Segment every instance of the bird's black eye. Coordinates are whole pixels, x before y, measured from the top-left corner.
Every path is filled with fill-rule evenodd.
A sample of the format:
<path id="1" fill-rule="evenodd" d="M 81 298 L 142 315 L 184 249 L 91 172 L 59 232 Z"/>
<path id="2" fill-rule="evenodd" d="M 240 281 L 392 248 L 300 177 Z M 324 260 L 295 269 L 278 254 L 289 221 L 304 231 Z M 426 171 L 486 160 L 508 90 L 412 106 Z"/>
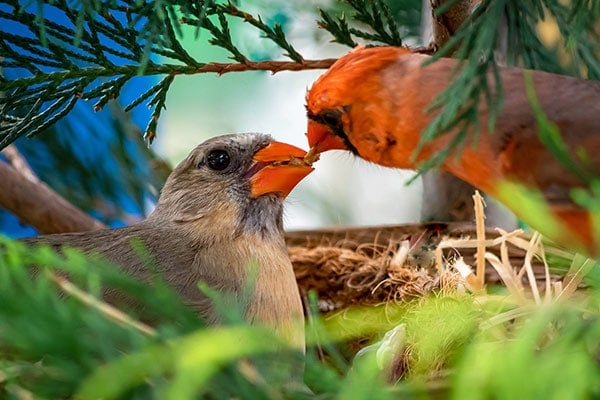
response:
<path id="1" fill-rule="evenodd" d="M 342 126 L 341 118 L 343 113 L 339 110 L 326 110 L 325 112 L 321 113 L 320 117 L 325 124 L 333 128 L 337 128 Z"/>
<path id="2" fill-rule="evenodd" d="M 208 167 L 212 169 L 217 171 L 221 171 L 228 167 L 230 163 L 230 157 L 226 150 L 214 150 L 209 152 L 207 156 L 206 160 Z"/>

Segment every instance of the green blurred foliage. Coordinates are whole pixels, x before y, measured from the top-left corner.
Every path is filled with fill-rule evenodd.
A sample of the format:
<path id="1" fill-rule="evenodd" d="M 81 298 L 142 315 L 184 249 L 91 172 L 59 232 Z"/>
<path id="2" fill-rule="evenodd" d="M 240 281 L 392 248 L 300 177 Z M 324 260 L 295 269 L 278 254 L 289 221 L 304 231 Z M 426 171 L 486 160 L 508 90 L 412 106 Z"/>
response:
<path id="1" fill-rule="evenodd" d="M 28 249 L 18 242 L 0 240 L 0 398 L 58 399 L 74 397 L 84 399 L 215 399 L 228 398 L 251 399 L 363 399 L 424 398 L 488 399 L 593 398 L 599 395 L 600 371 L 596 357 L 600 346 L 600 291 L 597 267 L 591 271 L 587 292 L 580 292 L 575 299 L 541 305 L 515 305 L 508 296 L 475 296 L 468 294 L 438 294 L 406 303 L 392 303 L 372 308 L 352 309 L 326 317 L 316 314 L 314 303 L 309 320 L 304 381 L 294 368 L 302 357 L 295 349 L 288 349 L 269 331 L 233 320 L 225 326 L 208 328 L 160 281 L 145 285 L 132 280 L 99 258 L 86 257 L 74 250 L 66 250 L 59 256 L 46 247 Z M 51 274 L 68 275 L 77 287 L 98 298 L 107 287 L 125 291 L 140 307 L 123 308 L 133 321 L 151 321 L 155 331 L 150 335 L 128 323 L 118 323 L 97 308 L 59 291 Z M 352 343 L 363 342 L 366 337 L 374 344 L 357 355 Z M 384 334 L 400 325 L 402 333 L 391 342 Z"/>

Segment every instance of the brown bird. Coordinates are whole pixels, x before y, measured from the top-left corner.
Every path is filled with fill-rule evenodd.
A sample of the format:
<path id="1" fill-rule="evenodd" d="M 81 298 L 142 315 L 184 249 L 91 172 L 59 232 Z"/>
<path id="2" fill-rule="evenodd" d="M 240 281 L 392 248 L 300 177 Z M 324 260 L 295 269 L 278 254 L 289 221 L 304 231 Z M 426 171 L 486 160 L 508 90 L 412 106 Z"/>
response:
<path id="1" fill-rule="evenodd" d="M 459 131 L 455 130 L 425 144 L 415 159 L 415 153 L 423 132 L 437 114 L 427 110 L 437 96 L 447 87 L 458 64 L 457 60 L 443 58 L 424 67 L 428 56 L 397 47 L 358 48 L 340 59 L 316 81 L 307 94 L 308 138 L 312 153 L 336 149 L 346 149 L 367 160 L 384 166 L 418 170 L 419 164 L 445 148 Z M 571 196 L 572 189 L 585 187 L 585 182 L 557 159 L 539 139 L 536 118 L 527 95 L 523 68 L 500 68 L 499 74 L 504 95 L 502 109 L 496 120 L 493 134 L 488 131 L 488 109 L 484 100 L 478 105 L 481 130 L 477 142 L 473 143 L 473 129 L 468 133 L 466 146 L 459 153 L 447 156 L 441 168 L 491 195 L 506 205 L 523 220 L 553 240 L 596 256 L 600 256 L 600 227 L 592 225 L 590 213 L 574 202 Z M 600 176 L 600 82 L 583 80 L 539 71 L 530 71 L 536 95 L 545 114 L 559 130 L 571 156 L 579 168 L 594 176 Z M 537 191 L 545 201 L 532 208 L 517 198 L 514 191 L 506 190 L 507 184 Z"/>
<path id="2" fill-rule="evenodd" d="M 219 323 L 219 318 L 211 301 L 197 287 L 201 280 L 222 294 L 223 300 L 239 303 L 250 278 L 254 277 L 252 291 L 245 305 L 244 316 L 248 322 L 272 327 L 297 348 L 304 347 L 303 311 L 298 289 L 283 237 L 282 216 L 284 199 L 299 181 L 312 171 L 311 167 L 301 162 L 306 152 L 291 145 L 273 141 L 269 135 L 252 134 L 218 136 L 201 144 L 175 168 L 166 181 L 156 208 L 146 220 L 128 227 L 87 232 L 39 236 L 24 240 L 29 245 L 45 243 L 57 248 L 67 246 L 80 249 L 87 253 L 98 253 L 114 263 L 128 274 L 142 280 L 150 280 L 152 273 L 132 247 L 132 241 L 137 240 L 150 252 L 158 272 L 182 298 L 210 323 Z M 113 293 L 106 293 L 106 301 L 119 302 Z"/>

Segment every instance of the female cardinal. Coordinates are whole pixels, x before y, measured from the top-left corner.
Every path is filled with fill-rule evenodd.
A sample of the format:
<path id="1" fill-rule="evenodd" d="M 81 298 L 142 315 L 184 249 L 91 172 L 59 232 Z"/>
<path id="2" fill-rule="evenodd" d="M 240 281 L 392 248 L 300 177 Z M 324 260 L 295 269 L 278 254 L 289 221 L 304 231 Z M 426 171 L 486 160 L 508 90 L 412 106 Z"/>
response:
<path id="1" fill-rule="evenodd" d="M 308 120 L 307 134 L 312 151 L 317 153 L 334 149 L 346 149 L 369 161 L 391 167 L 417 169 L 420 163 L 447 147 L 459 131 L 454 130 L 423 145 L 420 151 L 415 155 L 421 134 L 436 116 L 436 112 L 428 112 L 428 108 L 449 83 L 460 61 L 444 58 L 425 66 L 428 56 L 411 52 L 408 48 L 379 47 L 356 49 L 340 59 L 316 81 L 306 96 Z M 500 200 L 527 223 L 555 241 L 584 251 L 593 256 L 600 255 L 600 227 L 593 223 L 589 211 L 573 202 L 571 195 L 572 189 L 585 186 L 585 182 L 557 159 L 539 139 L 536 118 L 527 95 L 523 68 L 500 68 L 499 74 L 504 95 L 502 108 L 496 120 L 493 133 L 488 131 L 488 107 L 483 99 L 478 106 L 479 118 L 482 122 L 477 140 L 473 140 L 473 129 L 467 135 L 467 145 L 458 153 L 448 155 L 441 168 Z M 536 95 L 544 112 L 561 133 L 569 153 L 579 168 L 594 176 L 600 176 L 600 82 L 589 81 L 537 71 L 530 71 Z M 530 196 L 517 196 L 524 191 L 535 191 L 543 201 L 534 203 L 543 207 L 530 207 Z"/>
<path id="2" fill-rule="evenodd" d="M 248 322 L 271 326 L 294 346 L 304 349 L 303 311 L 298 289 L 283 237 L 282 218 L 283 201 L 296 184 L 313 169 L 300 161 L 306 152 L 291 145 L 273 141 L 270 136 L 262 134 L 245 134 L 216 137 L 201 144 L 173 170 L 166 182 L 155 210 L 146 220 L 134 225 L 118 229 L 39 236 L 24 240 L 28 245 L 46 243 L 58 249 L 64 246 L 74 247 L 89 253 L 99 253 L 129 274 L 142 280 L 150 280 L 153 270 L 144 264 L 132 247 L 132 240 L 140 241 L 150 253 L 159 273 L 185 301 L 193 307 L 211 323 L 217 323 L 219 318 L 210 299 L 197 288 L 200 280 L 221 293 L 224 301 L 239 303 L 250 278 L 254 275 L 253 289 L 245 304 L 245 317 Z M 106 292 L 106 300 L 117 303 L 121 300 L 116 293 Z"/>

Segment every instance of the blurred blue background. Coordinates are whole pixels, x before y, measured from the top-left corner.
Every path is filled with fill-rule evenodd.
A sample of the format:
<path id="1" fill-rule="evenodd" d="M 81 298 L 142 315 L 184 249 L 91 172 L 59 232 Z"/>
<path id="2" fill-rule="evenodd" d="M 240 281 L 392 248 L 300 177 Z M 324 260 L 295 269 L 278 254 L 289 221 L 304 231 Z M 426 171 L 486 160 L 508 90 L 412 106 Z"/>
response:
<path id="1" fill-rule="evenodd" d="M 152 154 L 157 153 L 171 165 L 178 163 L 197 144 L 213 136 L 236 132 L 263 132 L 303 148 L 307 147 L 305 136 L 306 122 L 304 100 L 306 91 L 323 71 L 282 72 L 274 75 L 267 72 L 230 73 L 225 75 L 203 74 L 177 77 L 171 87 L 158 128 L 158 136 L 149 151 L 142 139 L 142 132 L 150 118 L 150 111 L 142 104 L 126 115 L 121 108 L 161 78 L 136 78 L 126 85 L 119 100 L 97 112 L 93 111 L 93 101 L 79 101 L 74 110 L 50 129 L 32 139 L 19 139 L 17 146 L 38 176 L 66 198 L 111 227 L 123 226 L 141 219 L 151 211 L 169 169 Z M 344 152 L 331 152 L 323 155 L 316 168 L 292 193 L 287 201 L 285 224 L 287 229 L 312 228 L 334 224 L 361 225 L 388 224 L 419 221 L 420 181 L 406 187 L 405 182 L 413 176 L 412 172 L 388 169 L 369 164 Z M 327 32 L 316 29 L 317 6 L 328 8 L 334 2 L 324 1 L 308 4 L 304 2 L 260 1 L 250 5 L 243 1 L 239 6 L 262 17 L 266 23 L 281 23 L 289 40 L 306 59 L 338 57 L 350 50 L 346 47 L 332 43 Z M 235 19 L 231 21 L 231 34 L 240 50 L 254 60 L 274 59 L 284 60 L 281 50 L 270 42 L 261 38 L 255 29 Z M 225 51 L 209 45 L 207 32 L 184 29 L 183 45 L 199 62 L 230 61 Z M 14 237 L 28 236 L 37 233 L 32 228 L 23 226 L 10 214 L 0 209 L 0 231 Z M 18 76 L 19 70 L 3 71 L 8 79 Z M 48 17 L 60 20 L 60 15 L 52 16 L 50 7 Z"/>

